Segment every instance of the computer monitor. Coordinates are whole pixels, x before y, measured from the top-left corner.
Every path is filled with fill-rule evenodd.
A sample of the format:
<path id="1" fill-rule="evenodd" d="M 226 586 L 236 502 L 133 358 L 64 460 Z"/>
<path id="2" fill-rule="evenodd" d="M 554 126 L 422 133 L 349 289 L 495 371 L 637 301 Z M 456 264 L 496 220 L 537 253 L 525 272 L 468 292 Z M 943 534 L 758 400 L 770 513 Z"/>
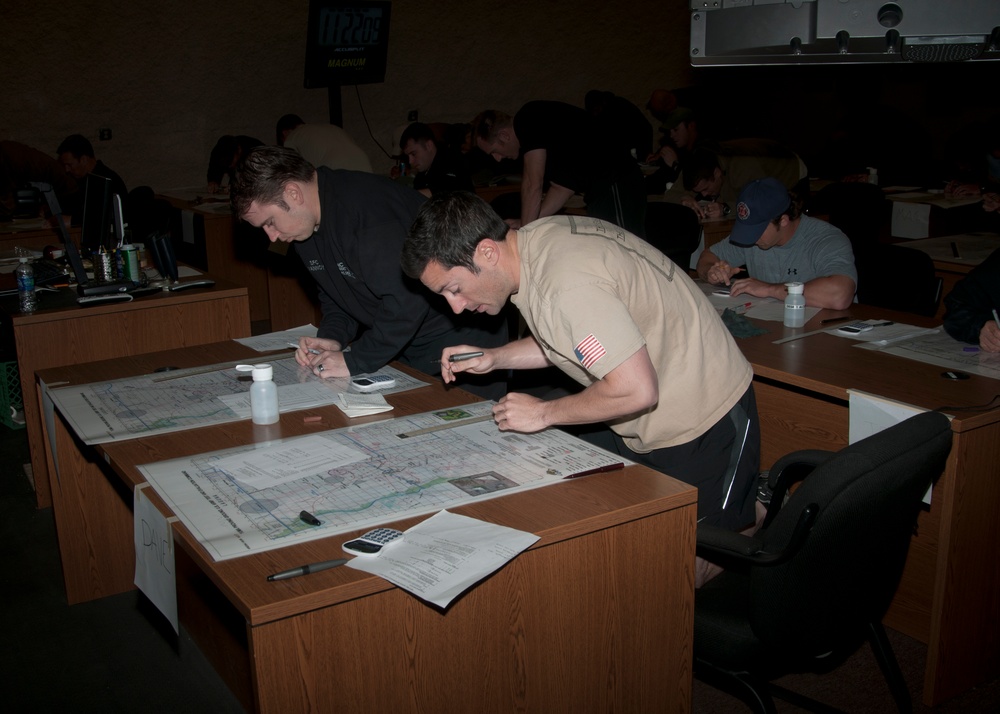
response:
<path id="1" fill-rule="evenodd" d="M 114 218 L 112 210 L 112 197 L 111 180 L 104 177 L 88 174 L 84 183 L 84 190 L 83 213 L 81 225 L 81 248 L 85 255 L 102 247 L 109 249 L 115 246 L 114 227 Z"/>

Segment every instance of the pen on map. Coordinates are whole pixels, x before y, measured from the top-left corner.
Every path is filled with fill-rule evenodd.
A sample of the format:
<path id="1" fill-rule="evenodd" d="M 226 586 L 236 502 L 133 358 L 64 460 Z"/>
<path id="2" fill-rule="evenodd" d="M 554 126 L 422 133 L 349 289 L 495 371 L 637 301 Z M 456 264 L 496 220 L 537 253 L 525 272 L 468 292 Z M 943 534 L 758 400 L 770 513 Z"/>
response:
<path id="1" fill-rule="evenodd" d="M 999 329 L 1000 327 L 1000 316 L 998 316 L 998 314 L 997 309 L 993 309 L 992 312 L 993 317 L 996 324 Z"/>
<path id="2" fill-rule="evenodd" d="M 462 353 L 453 354 L 449 356 L 449 362 L 457 362 L 464 361 L 475 358 L 483 356 L 485 352 L 479 351 L 474 352 Z"/>
<path id="3" fill-rule="evenodd" d="M 956 242 L 951 242 L 951 246 L 953 257 L 957 258 L 961 258 L 959 251 L 958 246 Z"/>
<path id="4" fill-rule="evenodd" d="M 320 350 L 309 348 L 305 350 L 307 353 L 316 355 L 320 354 Z M 294 349 L 299 349 L 299 344 L 294 342 L 288 342 L 287 345 Z"/>
<path id="5" fill-rule="evenodd" d="M 323 523 L 312 514 L 304 510 L 299 513 L 299 519 L 308 524 L 314 526 L 318 526 Z"/>
<path id="6" fill-rule="evenodd" d="M 843 317 L 830 318 L 821 320 L 821 324 L 828 324 L 843 321 L 850 320 L 853 318 L 850 316 L 841 316 Z"/>
<path id="7" fill-rule="evenodd" d="M 737 314 L 742 314 L 746 312 L 752 306 L 753 302 L 747 302 L 733 308 Z"/>
<path id="8" fill-rule="evenodd" d="M 617 470 L 624 469 L 625 464 L 621 462 L 614 463 L 599 467 L 568 475 L 564 478 L 569 479 L 577 478 L 582 476 L 600 473 L 605 473 Z"/>
<path id="9" fill-rule="evenodd" d="M 267 581 L 276 581 L 305 575 L 340 566 L 348 562 L 348 559 L 336 559 L 317 563 L 309 564 L 283 571 L 267 576 Z"/>

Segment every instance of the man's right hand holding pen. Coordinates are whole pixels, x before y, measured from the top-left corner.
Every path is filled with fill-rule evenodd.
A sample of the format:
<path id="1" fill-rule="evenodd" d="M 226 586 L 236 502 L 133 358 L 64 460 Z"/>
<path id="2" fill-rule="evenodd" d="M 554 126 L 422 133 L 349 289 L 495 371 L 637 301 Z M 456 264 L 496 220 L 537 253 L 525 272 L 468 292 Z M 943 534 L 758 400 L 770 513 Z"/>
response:
<path id="1" fill-rule="evenodd" d="M 475 374 L 487 374 L 495 369 L 495 356 L 492 350 L 466 345 L 461 345 L 447 348 L 442 352 L 440 363 L 442 380 L 447 384 L 456 381 L 456 373 L 467 372 Z"/>

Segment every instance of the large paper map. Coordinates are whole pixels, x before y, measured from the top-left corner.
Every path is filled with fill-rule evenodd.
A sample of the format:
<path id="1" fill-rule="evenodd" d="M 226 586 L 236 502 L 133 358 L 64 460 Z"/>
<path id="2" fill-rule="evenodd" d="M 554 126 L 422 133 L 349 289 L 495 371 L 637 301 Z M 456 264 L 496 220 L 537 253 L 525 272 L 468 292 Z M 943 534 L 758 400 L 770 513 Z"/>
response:
<path id="1" fill-rule="evenodd" d="M 88 445 L 245 419 L 250 418 L 249 377 L 233 369 L 235 362 L 216 365 L 68 387 L 49 389 L 49 395 L 80 438 Z M 266 359 L 273 366 L 273 378 L 277 386 L 280 412 L 292 411 L 337 403 L 339 393 L 350 391 L 348 378 L 322 380 L 307 369 L 299 367 L 291 355 Z M 396 386 L 381 392 L 387 394 L 418 388 L 427 384 L 387 365 L 379 372 L 391 374 L 396 380 Z"/>
<path id="2" fill-rule="evenodd" d="M 500 431 L 492 419 L 492 402 L 482 402 L 451 409 L 414 415 L 275 442 L 262 448 L 250 446 L 140 466 L 140 471 L 215 559 L 221 560 L 375 525 L 521 489 L 543 486 L 570 476 L 623 467 L 624 460 L 554 428 L 533 435 Z M 309 526 L 298 518 L 304 509 L 323 522 L 321 526 Z"/>

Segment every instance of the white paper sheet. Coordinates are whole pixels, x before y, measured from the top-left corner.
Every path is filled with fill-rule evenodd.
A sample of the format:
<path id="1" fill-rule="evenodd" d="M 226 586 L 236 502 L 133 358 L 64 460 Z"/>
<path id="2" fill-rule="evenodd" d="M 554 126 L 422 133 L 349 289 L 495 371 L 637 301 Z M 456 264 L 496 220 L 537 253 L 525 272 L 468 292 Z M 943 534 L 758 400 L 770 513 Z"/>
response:
<path id="1" fill-rule="evenodd" d="M 347 566 L 380 576 L 424 600 L 443 608 L 464 591 L 500 568 L 539 539 L 537 535 L 459 515 L 444 510 L 405 532 L 404 538 L 373 557 L 356 557 Z"/>
<path id="2" fill-rule="evenodd" d="M 175 566 L 171 522 L 178 519 L 164 517 L 145 495 L 145 488 L 150 484 L 141 484 L 134 489 L 134 538 L 136 561 L 134 583 L 166 617 L 177 633 L 178 627 Z"/>

